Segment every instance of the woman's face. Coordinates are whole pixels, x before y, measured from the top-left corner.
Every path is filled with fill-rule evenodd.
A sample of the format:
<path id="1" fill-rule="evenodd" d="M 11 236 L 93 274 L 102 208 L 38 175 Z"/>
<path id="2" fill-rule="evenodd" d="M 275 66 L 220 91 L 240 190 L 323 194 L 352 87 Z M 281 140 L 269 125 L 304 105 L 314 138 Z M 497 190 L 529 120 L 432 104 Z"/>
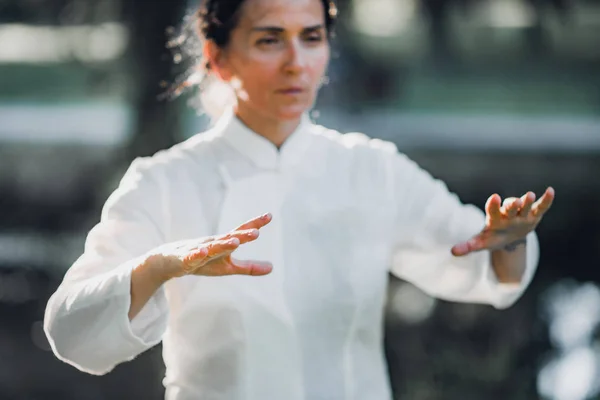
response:
<path id="1" fill-rule="evenodd" d="M 217 50 L 213 57 L 218 74 L 234 86 L 238 99 L 238 112 L 258 113 L 269 119 L 290 120 L 296 119 L 313 106 L 316 96 L 329 61 L 330 51 L 325 24 L 323 0 L 246 0 L 241 7 L 238 26 L 231 32 L 229 45 L 224 49 Z"/>

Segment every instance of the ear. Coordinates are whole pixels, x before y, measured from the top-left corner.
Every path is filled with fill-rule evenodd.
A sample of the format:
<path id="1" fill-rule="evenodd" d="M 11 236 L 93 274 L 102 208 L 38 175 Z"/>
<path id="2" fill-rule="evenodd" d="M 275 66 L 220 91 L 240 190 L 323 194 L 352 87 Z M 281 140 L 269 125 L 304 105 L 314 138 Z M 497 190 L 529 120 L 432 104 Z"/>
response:
<path id="1" fill-rule="evenodd" d="M 203 47 L 203 54 L 204 60 L 206 60 L 211 72 L 212 72 L 220 79 L 226 82 L 230 81 L 232 77 L 231 73 L 227 67 L 226 62 L 226 55 L 225 51 L 218 46 L 211 40 L 205 40 Z"/>

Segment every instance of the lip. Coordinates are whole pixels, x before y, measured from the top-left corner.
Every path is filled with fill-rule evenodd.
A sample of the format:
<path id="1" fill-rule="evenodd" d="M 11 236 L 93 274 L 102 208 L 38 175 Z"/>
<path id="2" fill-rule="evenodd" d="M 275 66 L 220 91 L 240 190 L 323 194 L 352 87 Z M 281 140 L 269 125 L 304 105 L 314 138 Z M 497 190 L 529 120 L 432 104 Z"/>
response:
<path id="1" fill-rule="evenodd" d="M 280 94 L 290 95 L 294 95 L 299 94 L 305 91 L 302 87 L 292 86 L 290 87 L 288 87 L 277 90 L 276 92 Z"/>

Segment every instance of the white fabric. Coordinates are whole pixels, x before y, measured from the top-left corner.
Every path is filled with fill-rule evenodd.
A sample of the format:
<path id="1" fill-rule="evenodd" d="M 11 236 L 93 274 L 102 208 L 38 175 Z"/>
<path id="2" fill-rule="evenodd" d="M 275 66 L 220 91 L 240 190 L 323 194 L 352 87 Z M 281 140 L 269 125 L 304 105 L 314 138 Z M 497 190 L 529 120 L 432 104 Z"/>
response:
<path id="1" fill-rule="evenodd" d="M 343 135 L 305 120 L 280 150 L 251 131 L 229 112 L 210 130 L 153 157 L 136 159 L 105 206 L 100 223 L 90 232 L 83 256 L 74 264 L 47 306 L 44 328 L 57 357 L 91 374 L 102 374 L 162 341 L 167 372 L 164 380 L 167 400 L 306 400 L 329 399 L 383 400 L 391 398 L 383 349 L 383 309 L 389 270 L 436 297 L 453 301 L 486 303 L 502 309 L 515 303 L 531 280 L 538 261 L 538 246 L 535 234 L 528 236 L 528 267 L 522 285 L 499 285 L 490 266 L 489 252 L 482 252 L 458 259 L 449 254 L 451 246 L 479 232 L 485 220 L 481 210 L 461 204 L 455 196 L 390 144 L 353 133 Z M 183 277 L 166 283 L 130 324 L 128 317 L 131 271 L 150 250 L 164 243 L 225 232 L 266 211 L 275 216 L 256 242 L 240 247 L 235 256 L 274 262 L 273 274 L 263 277 Z"/>

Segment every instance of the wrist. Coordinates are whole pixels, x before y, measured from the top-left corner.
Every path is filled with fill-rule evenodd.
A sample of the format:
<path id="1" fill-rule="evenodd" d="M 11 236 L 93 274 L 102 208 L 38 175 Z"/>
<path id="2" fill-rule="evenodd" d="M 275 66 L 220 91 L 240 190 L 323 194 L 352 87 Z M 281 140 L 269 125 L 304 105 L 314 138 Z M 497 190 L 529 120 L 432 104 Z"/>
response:
<path id="1" fill-rule="evenodd" d="M 503 250 L 509 252 L 513 252 L 522 246 L 526 246 L 527 242 L 527 241 L 526 237 L 519 239 L 505 245 L 501 248 Z"/>
<path id="2" fill-rule="evenodd" d="M 159 287 L 171 279 L 173 278 L 169 273 L 168 262 L 167 257 L 161 254 L 150 254 L 140 266 L 140 273 L 145 276 L 145 279 L 150 283 L 157 287 Z"/>
<path id="3" fill-rule="evenodd" d="M 129 320 L 132 321 L 152 296 L 168 280 L 162 268 L 162 255 L 158 254 L 154 254 L 148 256 L 132 270 L 131 275 L 130 291 L 131 301 L 128 316 Z"/>
<path id="4" fill-rule="evenodd" d="M 491 256 L 492 266 L 499 283 L 508 284 L 521 284 L 527 266 L 526 249 L 527 238 L 521 238 L 505 245 L 491 252 Z"/>

